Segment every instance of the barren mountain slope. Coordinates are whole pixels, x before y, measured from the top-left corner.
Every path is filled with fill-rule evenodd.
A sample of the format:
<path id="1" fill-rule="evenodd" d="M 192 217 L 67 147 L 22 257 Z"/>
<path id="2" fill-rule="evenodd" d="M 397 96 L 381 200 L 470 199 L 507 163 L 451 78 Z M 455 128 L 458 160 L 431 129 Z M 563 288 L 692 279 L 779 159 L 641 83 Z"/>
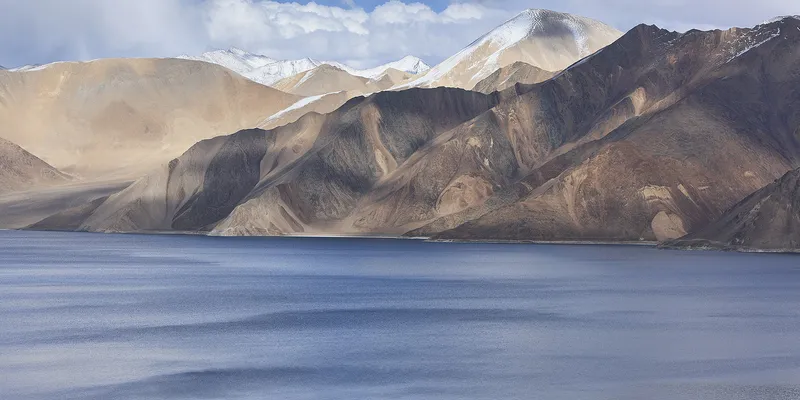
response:
<path id="1" fill-rule="evenodd" d="M 319 91 L 319 87 L 325 90 L 331 90 L 337 88 L 342 90 L 305 97 L 293 104 L 261 121 L 256 127 L 263 129 L 270 129 L 293 122 L 309 112 L 324 114 L 330 113 L 338 108 L 351 98 L 383 90 L 409 79 L 410 74 L 389 68 L 385 73 L 367 81 L 359 77 L 355 82 L 350 78 L 357 78 L 350 76 L 340 80 L 332 79 L 321 79 L 323 84 L 316 86 L 311 83 L 304 82 L 298 83 L 304 79 L 305 73 L 291 79 L 282 81 L 287 85 L 287 89 L 291 90 L 296 84 L 302 93 L 313 93 Z M 347 73 L 340 70 L 333 74 L 334 77 Z"/>
<path id="2" fill-rule="evenodd" d="M 344 70 L 334 66 L 324 64 L 315 68 L 284 79 L 271 85 L 284 92 L 303 96 L 318 96 L 338 92 L 348 92 L 360 95 L 381 91 L 389 88 L 407 80 L 411 75 L 397 70 L 390 69 L 373 79 L 369 79 L 353 75 Z"/>
<path id="3" fill-rule="evenodd" d="M 14 191 L 28 189 L 41 186 L 45 186 L 68 182 L 70 177 L 62 173 L 27 151 L 13 143 L 0 138 L 0 194 L 5 194 Z"/>
<path id="4" fill-rule="evenodd" d="M 200 142 L 160 171 L 142 178 L 125 190 L 110 197 L 87 218 L 80 229 L 96 231 L 208 230 L 224 219 L 220 229 L 225 234 L 296 232 L 336 233 L 342 220 L 352 212 L 358 200 L 383 178 L 419 149 L 425 147 L 438 136 L 496 104 L 496 97 L 455 89 L 435 89 L 376 94 L 366 98 L 354 98 L 334 113 L 324 116 L 310 112 L 296 122 L 270 131 L 252 130 Z M 280 194 L 281 202 L 270 201 L 276 194 Z"/>
<path id="5" fill-rule="evenodd" d="M 508 89 L 518 83 L 525 84 L 532 84 L 539 83 L 551 78 L 557 74 L 556 72 L 545 71 L 541 69 L 522 62 L 515 62 L 515 63 L 499 69 L 484 79 L 477 83 L 472 90 L 487 94 L 496 91 Z"/>
<path id="6" fill-rule="evenodd" d="M 251 126 L 295 102 L 297 97 L 253 82 L 217 65 L 201 62 L 173 59 L 109 59 L 82 63 L 57 63 L 22 71 L 0 71 L 0 120 L 4 128 L 0 135 L 21 145 L 63 171 L 84 176 L 137 176 L 180 154 L 199 140 Z"/>
<path id="7" fill-rule="evenodd" d="M 666 247 L 692 248 L 715 248 L 745 250 L 787 251 L 800 252 L 800 169 L 795 169 L 774 182 L 749 196 L 734 206 L 716 221 L 700 230 L 677 240 L 668 243 Z"/>
<path id="8" fill-rule="evenodd" d="M 377 90 L 385 90 L 412 79 L 415 75 L 392 68 L 388 68 L 382 73 L 370 79 L 368 83 L 369 87 Z"/>
<path id="9" fill-rule="evenodd" d="M 268 130 L 294 122 L 306 114 L 311 113 L 325 114 L 333 112 L 347 102 L 351 98 L 364 94 L 359 92 L 351 92 L 341 91 L 316 96 L 304 97 L 286 108 L 270 116 L 259 122 L 256 126 L 258 128 Z"/>

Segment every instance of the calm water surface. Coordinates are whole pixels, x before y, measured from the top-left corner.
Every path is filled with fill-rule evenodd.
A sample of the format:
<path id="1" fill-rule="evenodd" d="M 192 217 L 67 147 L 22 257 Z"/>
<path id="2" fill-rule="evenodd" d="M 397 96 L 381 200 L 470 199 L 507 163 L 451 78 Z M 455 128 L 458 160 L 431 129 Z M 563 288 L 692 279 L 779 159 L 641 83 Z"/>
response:
<path id="1" fill-rule="evenodd" d="M 436 244 L 411 241 L 339 239 L 227 238 L 15 232 L 0 232 L 0 399 L 549 399 L 800 399 L 800 256 L 663 251 L 644 247 L 610 246 Z"/>

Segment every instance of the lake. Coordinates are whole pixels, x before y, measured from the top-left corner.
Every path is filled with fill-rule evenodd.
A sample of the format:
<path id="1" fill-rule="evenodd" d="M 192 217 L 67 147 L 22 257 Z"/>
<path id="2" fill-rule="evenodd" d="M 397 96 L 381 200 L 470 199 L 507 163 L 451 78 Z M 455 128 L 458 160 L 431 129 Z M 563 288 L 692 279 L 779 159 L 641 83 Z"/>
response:
<path id="1" fill-rule="evenodd" d="M 484 244 L 430 243 L 408 240 L 287 238 L 227 238 L 1 231 L 0 236 L 0 399 L 593 399 L 800 399 L 800 256 L 669 251 L 640 246 Z"/>

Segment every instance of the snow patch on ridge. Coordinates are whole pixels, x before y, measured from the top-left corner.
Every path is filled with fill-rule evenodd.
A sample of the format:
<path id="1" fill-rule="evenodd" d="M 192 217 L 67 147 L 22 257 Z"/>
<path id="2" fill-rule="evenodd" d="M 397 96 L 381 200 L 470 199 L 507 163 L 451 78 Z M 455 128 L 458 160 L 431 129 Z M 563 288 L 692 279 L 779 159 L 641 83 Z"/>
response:
<path id="1" fill-rule="evenodd" d="M 781 34 L 781 30 L 779 27 L 776 32 L 772 33 L 770 36 L 765 39 L 758 42 L 754 42 L 755 38 L 751 37 L 745 38 L 745 47 L 734 55 L 729 58 L 726 62 L 729 62 L 762 45 L 780 36 Z"/>
<path id="2" fill-rule="evenodd" d="M 277 119 L 292 111 L 299 109 L 315 102 L 319 100 L 328 95 L 341 93 L 341 91 L 337 92 L 333 92 L 304 98 L 298 101 L 286 108 L 274 114 L 260 122 L 257 126 L 262 126 L 267 123 Z"/>
<path id="3" fill-rule="evenodd" d="M 763 25 L 782 21 L 788 19 L 796 19 L 800 20 L 800 15 L 789 15 L 785 16 L 781 16 L 770 19 L 765 21 L 758 25 Z"/>

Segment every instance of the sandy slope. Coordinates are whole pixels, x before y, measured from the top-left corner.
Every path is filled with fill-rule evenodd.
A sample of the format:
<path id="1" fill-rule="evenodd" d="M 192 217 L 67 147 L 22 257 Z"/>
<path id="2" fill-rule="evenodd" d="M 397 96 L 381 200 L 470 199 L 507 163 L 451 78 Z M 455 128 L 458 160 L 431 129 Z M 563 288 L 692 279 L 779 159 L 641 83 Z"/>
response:
<path id="1" fill-rule="evenodd" d="M 284 92 L 304 96 L 315 96 L 337 92 L 347 92 L 361 94 L 366 94 L 387 89 L 409 79 L 412 75 L 393 69 L 388 69 L 382 74 L 372 79 L 353 75 L 344 70 L 330 65 L 324 64 L 313 69 L 297 74 L 276 82 L 272 86 Z"/>
<path id="2" fill-rule="evenodd" d="M 50 186 L 30 188 L 10 193 L 0 194 L 0 229 L 17 229 L 26 227 L 52 215 L 62 212 L 73 207 L 80 207 L 123 189 L 129 185 L 130 181 L 103 181 L 99 182 L 79 182 Z M 65 225 L 57 228 L 64 229 L 70 229 Z"/>
<path id="3" fill-rule="evenodd" d="M 295 102 L 297 97 L 253 82 L 217 65 L 201 62 L 173 59 L 108 59 L 82 63 L 58 63 L 18 72 L 0 71 L 0 136 L 19 144 L 62 171 L 85 177 L 107 176 L 122 177 L 135 177 L 180 154 L 199 140 L 250 126 Z"/>
<path id="4" fill-rule="evenodd" d="M 5 194 L 10 192 L 38 187 L 54 185 L 65 183 L 72 179 L 19 146 L 4 139 L 0 139 L 0 194 Z"/>
<path id="5" fill-rule="evenodd" d="M 256 127 L 263 129 L 270 129 L 296 121 L 302 116 L 311 112 L 326 114 L 334 111 L 351 98 L 366 95 L 386 89 L 408 80 L 414 75 L 394 69 L 388 69 L 382 74 L 378 75 L 373 79 L 367 80 L 349 75 L 344 71 L 335 70 L 325 78 L 318 76 L 309 80 L 321 80 L 320 86 L 314 86 L 304 82 L 297 84 L 307 77 L 304 73 L 285 81 L 287 89 L 291 91 L 293 86 L 297 86 L 303 93 L 314 93 L 322 91 L 318 88 L 333 89 L 341 89 L 336 91 L 323 93 L 302 98 L 295 103 L 263 120 Z M 347 82 L 353 83 L 348 86 Z M 324 72 L 319 75 L 326 75 Z"/>

